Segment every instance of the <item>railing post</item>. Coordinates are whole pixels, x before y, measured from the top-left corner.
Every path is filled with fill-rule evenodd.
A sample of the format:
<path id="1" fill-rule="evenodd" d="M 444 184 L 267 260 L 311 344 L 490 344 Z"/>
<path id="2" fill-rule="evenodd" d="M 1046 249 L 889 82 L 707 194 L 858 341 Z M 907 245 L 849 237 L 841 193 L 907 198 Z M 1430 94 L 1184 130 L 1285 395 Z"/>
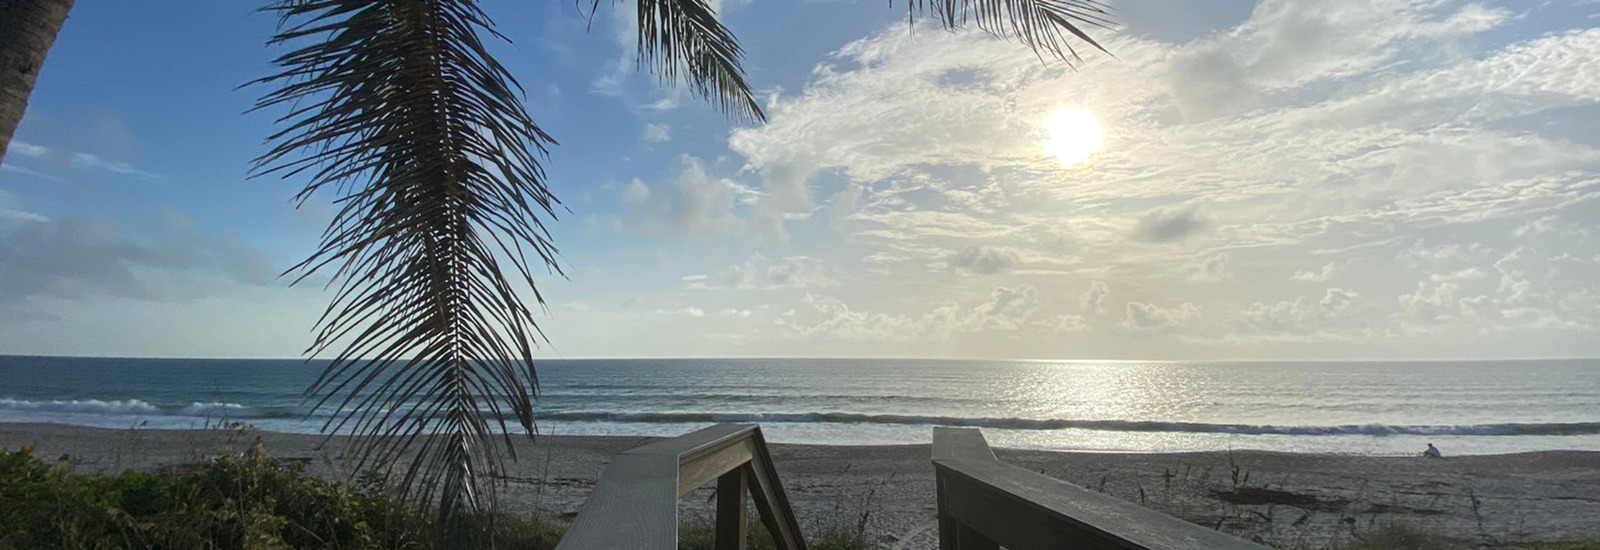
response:
<path id="1" fill-rule="evenodd" d="M 962 550 L 998 550 L 999 547 L 997 543 L 989 539 L 974 529 L 964 524 L 958 522 L 956 527 L 957 549 Z"/>
<path id="2" fill-rule="evenodd" d="M 748 518 L 747 517 L 745 496 L 749 491 L 749 481 L 751 466 L 747 464 L 731 470 L 718 478 L 716 498 L 715 550 L 744 550 L 747 537 Z"/>
<path id="3" fill-rule="evenodd" d="M 945 501 L 946 497 L 943 476 L 936 474 L 936 495 L 940 550 L 997 550 L 999 545 L 945 512 L 949 509 Z"/>

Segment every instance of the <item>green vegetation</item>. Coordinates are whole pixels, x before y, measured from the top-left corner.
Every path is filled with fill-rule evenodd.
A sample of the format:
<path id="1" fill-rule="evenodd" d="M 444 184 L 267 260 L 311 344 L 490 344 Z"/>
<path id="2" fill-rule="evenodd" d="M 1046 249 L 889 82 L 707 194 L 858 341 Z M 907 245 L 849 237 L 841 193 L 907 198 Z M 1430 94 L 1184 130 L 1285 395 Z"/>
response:
<path id="1" fill-rule="evenodd" d="M 877 548 L 876 544 L 870 542 L 863 524 L 852 525 L 837 521 L 833 521 L 817 526 L 806 534 L 807 547 L 811 550 L 866 550 Z M 712 550 L 715 546 L 715 522 L 709 515 L 692 516 L 680 522 L 678 544 L 679 550 Z M 752 512 L 746 543 L 747 550 L 775 550 L 776 546 L 771 536 Z"/>
<path id="2" fill-rule="evenodd" d="M 1354 540 L 1329 547 L 1333 550 L 1464 550 L 1474 548 L 1473 544 L 1465 540 L 1444 535 L 1422 526 L 1403 522 L 1392 522 L 1356 536 Z M 1491 545 L 1492 547 L 1516 550 L 1600 550 L 1600 541 L 1572 541 L 1570 542 L 1510 544 Z"/>
<path id="3" fill-rule="evenodd" d="M 246 452 L 220 455 L 186 473 L 127 472 L 116 476 L 76 472 L 65 456 L 51 465 L 32 456 L 31 449 L 0 451 L 0 549 L 69 548 L 435 548 L 442 539 L 437 525 L 423 518 L 434 517 L 400 505 L 386 495 L 382 483 L 372 476 L 351 484 L 327 480 L 274 460 L 257 446 Z M 553 548 L 563 528 L 543 517 L 519 518 L 502 515 L 475 524 L 488 527 L 471 533 L 492 533 L 501 546 L 520 548 Z M 448 546 L 461 547 L 462 538 Z"/>
<path id="4" fill-rule="evenodd" d="M 1462 540 L 1444 536 L 1425 528 L 1405 523 L 1391 523 L 1360 535 L 1350 542 L 1335 547 L 1336 550 L 1454 550 L 1472 548 L 1470 544 Z"/>

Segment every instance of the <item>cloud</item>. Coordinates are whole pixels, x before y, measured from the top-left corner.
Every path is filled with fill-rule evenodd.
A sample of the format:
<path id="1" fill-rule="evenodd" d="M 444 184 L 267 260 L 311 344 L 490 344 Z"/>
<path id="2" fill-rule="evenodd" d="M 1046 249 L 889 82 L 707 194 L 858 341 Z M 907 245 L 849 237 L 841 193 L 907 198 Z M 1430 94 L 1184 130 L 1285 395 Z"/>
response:
<path id="1" fill-rule="evenodd" d="M 1039 326 L 1045 327 L 1055 332 L 1071 333 L 1088 331 L 1090 328 L 1083 316 L 1079 315 L 1065 314 L 1058 314 L 1048 318 L 1039 320 L 1034 323 Z"/>
<path id="2" fill-rule="evenodd" d="M 35 297 L 78 299 L 91 296 L 107 296 L 154 300 L 184 299 L 194 291 L 195 285 L 182 283 L 187 278 L 213 272 L 233 281 L 255 286 L 275 285 L 277 271 L 266 255 L 228 235 L 216 236 L 201 233 L 189 219 L 175 212 L 165 210 L 147 222 L 143 239 L 132 239 L 108 219 L 69 217 L 30 221 L 7 228 L 0 226 L 0 281 L 0 303 L 20 303 Z"/>
<path id="3" fill-rule="evenodd" d="M 637 178 L 632 180 L 624 189 L 622 193 L 622 197 L 625 202 L 637 204 L 644 203 L 650 199 L 652 195 L 652 191 L 649 186 Z"/>
<path id="4" fill-rule="evenodd" d="M 1096 280 L 1091 282 L 1089 289 L 1079 296 L 1079 307 L 1081 312 L 1098 314 L 1105 313 L 1108 309 L 1108 301 L 1110 294 L 1108 285 L 1104 281 Z"/>
<path id="5" fill-rule="evenodd" d="M 1557 215 L 1548 215 L 1537 218 L 1517 227 L 1511 234 L 1516 237 L 1535 237 L 1552 234 L 1583 239 L 1587 239 L 1593 235 L 1593 231 L 1578 224 L 1563 224 Z"/>
<path id="6" fill-rule="evenodd" d="M 12 154 L 19 158 L 29 158 L 43 163 L 33 168 L 15 167 L 9 171 L 51 179 L 59 179 L 70 176 L 75 171 L 100 171 L 152 180 L 164 179 L 163 175 L 141 169 L 129 163 L 110 159 L 95 153 L 59 149 L 41 146 L 17 140 L 13 140 L 8 147 L 7 160 L 17 160 Z"/>
<path id="7" fill-rule="evenodd" d="M 1512 17 L 1509 11 L 1470 4 L 1449 12 L 1446 2 L 1406 2 L 1398 0 L 1349 1 L 1345 0 L 1266 0 L 1259 3 L 1246 23 L 1218 36 L 1189 45 L 1172 60 L 1171 89 L 1177 104 L 1191 121 L 1239 113 L 1266 105 L 1274 95 L 1328 81 L 1335 81 L 1366 74 L 1408 51 L 1399 44 L 1436 44 L 1493 28 Z"/>
<path id="8" fill-rule="evenodd" d="M 809 288 L 833 288 L 841 286 L 846 272 L 832 263 L 810 256 L 787 256 L 769 264 L 769 260 L 759 253 L 752 253 L 745 261 L 729 266 L 717 276 L 695 275 L 682 279 L 688 283 L 687 288 L 695 290 L 744 289 L 761 289 L 765 290 Z M 765 273 L 765 284 L 760 284 L 759 276 Z"/>
<path id="9" fill-rule="evenodd" d="M 38 178 L 50 181 L 64 181 L 59 177 L 47 174 L 34 170 L 17 166 L 14 164 L 0 164 L 0 172 L 8 172 L 20 174 Z"/>
<path id="10" fill-rule="evenodd" d="M 651 186 L 636 178 L 623 188 L 621 195 L 624 201 L 635 209 L 635 214 L 628 219 L 635 230 L 644 234 L 669 236 L 680 238 L 713 238 L 738 230 L 743 222 L 735 213 L 737 196 L 751 192 L 747 188 L 730 179 L 710 177 L 707 173 L 704 163 L 698 158 L 685 155 L 679 159 L 681 169 L 671 181 Z"/>
<path id="11" fill-rule="evenodd" d="M 678 316 L 678 315 L 696 318 L 701 318 L 705 316 L 705 311 L 701 308 L 693 306 L 688 306 L 683 308 L 670 310 L 664 309 L 656 310 L 656 314 L 661 315 Z M 625 304 L 624 308 L 632 307 Z"/>
<path id="12" fill-rule="evenodd" d="M 808 293 L 804 298 L 804 302 L 818 318 L 814 321 L 802 323 L 785 321 L 789 333 L 800 339 L 843 340 L 874 342 L 888 342 L 918 339 L 925 330 L 922 323 L 907 316 L 855 310 L 838 298 L 813 295 Z"/>
<path id="13" fill-rule="evenodd" d="M 849 184 L 829 198 L 829 215 L 831 222 L 837 225 L 842 224 L 860 209 L 860 203 L 864 188 L 857 184 Z"/>
<path id="14" fill-rule="evenodd" d="M 1028 285 L 1016 288 L 998 287 L 991 292 L 989 301 L 980 304 L 972 309 L 971 314 L 962 325 L 977 330 L 1017 330 L 1027 318 L 1039 309 L 1039 302 L 1035 288 Z"/>
<path id="15" fill-rule="evenodd" d="M 1140 218 L 1134 232 L 1135 237 L 1145 242 L 1164 243 L 1180 241 L 1205 228 L 1207 224 L 1195 207 L 1185 207 L 1181 208 L 1157 209 L 1149 212 Z"/>
<path id="16" fill-rule="evenodd" d="M 1476 280 L 1484 278 L 1486 275 L 1483 270 L 1476 267 L 1469 267 L 1458 271 L 1437 274 L 1430 276 L 1430 280 L 1434 282 L 1456 282 Z"/>
<path id="17" fill-rule="evenodd" d="M 1600 182 L 1600 133 L 1558 130 L 1600 109 L 1600 29 L 1540 27 L 1500 6 L 1456 0 L 1266 0 L 1245 21 L 1186 43 L 1166 43 L 1133 35 L 1105 37 L 1117 60 L 1092 55 L 1077 72 L 1037 62 L 1025 49 L 973 32 L 909 32 L 897 24 L 850 43 L 817 66 L 802 88 L 775 92 L 769 104 L 770 123 L 731 131 L 727 146 L 764 180 L 757 221 L 770 230 L 846 242 L 867 264 L 858 281 L 886 294 L 850 302 L 846 309 L 910 335 L 933 334 L 928 314 L 967 312 L 970 288 L 951 288 L 948 271 L 982 275 L 998 287 L 1019 288 L 1046 276 L 1117 283 L 1132 301 L 1110 306 L 1107 287 L 1092 287 L 1072 312 L 1041 305 L 1042 320 L 1108 314 L 1127 331 L 1095 335 L 1108 348 L 1157 342 L 1137 335 L 1150 332 L 1182 334 L 1161 342 L 1193 342 L 1202 335 L 1241 345 L 1350 342 L 1317 354 L 1466 354 L 1452 342 L 1497 325 L 1535 337 L 1505 348 L 1539 348 L 1536 327 L 1575 327 L 1585 321 L 1580 311 L 1600 289 L 1584 287 L 1556 292 L 1543 282 L 1552 268 L 1492 266 L 1522 243 L 1574 259 L 1594 261 L 1600 242 L 1570 221 L 1593 219 Z M 1041 155 L 1045 119 L 1064 106 L 1085 109 L 1104 128 L 1103 148 L 1083 165 L 1065 168 Z M 1306 351 L 1287 346 L 1247 349 L 1292 355 Z M 796 242 L 809 256 L 832 259 L 825 251 Z M 1407 332 L 1407 326 L 1443 326 L 1446 332 Z M 905 311 L 908 299 L 928 304 L 926 311 Z M 1394 335 L 1418 338 L 1418 346 L 1402 346 Z M 821 211 L 829 224 L 808 221 Z"/>
<path id="18" fill-rule="evenodd" d="M 758 253 L 754 253 L 743 263 L 730 266 L 725 273 L 728 288 L 744 288 L 753 285 L 757 276 L 759 264 L 765 261 L 764 257 Z"/>
<path id="19" fill-rule="evenodd" d="M 785 323 L 792 336 L 805 339 L 830 339 L 869 342 L 938 341 L 981 333 L 1015 333 L 1039 324 L 1028 321 L 1040 307 L 1037 290 L 1030 286 L 1016 287 L 996 287 L 985 300 L 968 305 L 952 302 L 940 304 L 914 315 L 864 311 L 853 308 L 837 298 L 806 294 L 804 301 L 818 317 L 809 322 Z"/>
<path id="20" fill-rule="evenodd" d="M 1483 244 L 1479 242 L 1463 243 L 1449 243 L 1434 245 L 1430 245 L 1418 239 L 1408 248 L 1403 250 L 1396 255 L 1397 259 L 1404 260 L 1421 265 L 1431 267 L 1441 264 L 1456 263 L 1475 260 L 1487 257 L 1491 251 Z"/>
<path id="21" fill-rule="evenodd" d="M 819 259 L 805 256 L 793 256 L 784 258 L 777 264 L 767 269 L 767 282 L 774 287 L 800 288 L 817 287 L 836 287 L 840 285 L 840 274 L 837 268 Z"/>
<path id="22" fill-rule="evenodd" d="M 7 222 L 42 222 L 49 221 L 47 217 L 37 213 L 27 211 L 16 207 L 14 196 L 0 188 L 0 230 Z"/>
<path id="23" fill-rule="evenodd" d="M 1448 320 L 1458 312 L 1455 296 L 1461 288 L 1459 284 L 1448 282 L 1438 283 L 1418 282 L 1415 291 L 1400 295 L 1398 299 L 1401 307 L 1401 314 L 1407 318 L 1431 323 Z"/>
<path id="24" fill-rule="evenodd" d="M 1498 292 L 1507 303 L 1514 305 L 1530 305 L 1537 300 L 1541 289 L 1537 285 L 1546 273 L 1548 264 L 1537 250 L 1527 246 L 1520 246 L 1492 264 L 1494 269 L 1500 273 Z"/>
<path id="25" fill-rule="evenodd" d="M 1430 275 L 1396 297 L 1399 308 L 1392 317 L 1408 335 L 1421 336 L 1467 332 L 1480 340 L 1498 334 L 1521 334 L 1520 338 L 1546 338 L 1562 333 L 1580 334 L 1600 327 L 1600 258 L 1587 258 L 1570 254 L 1548 255 L 1522 244 L 1509 252 L 1474 261 L 1488 263 Z"/>
<path id="26" fill-rule="evenodd" d="M 1317 270 L 1299 270 L 1294 273 L 1291 280 L 1302 282 L 1325 282 L 1332 278 L 1338 268 L 1335 262 L 1329 262 Z"/>
<path id="27" fill-rule="evenodd" d="M 147 284 L 133 273 L 128 260 L 130 247 L 113 224 L 103 219 L 63 218 L 55 220 L 27 224 L 0 235 L 0 278 L 7 282 L 0 286 L 0 303 L 16 303 L 35 296 L 75 299 L 88 295 L 104 295 L 141 298 L 152 297 Z"/>
<path id="28" fill-rule="evenodd" d="M 1545 216 L 1520 226 L 1513 231 L 1513 235 L 1520 237 L 1544 234 L 1556 231 L 1556 216 Z"/>
<path id="29" fill-rule="evenodd" d="M 1124 329 L 1136 332 L 1172 332 L 1193 326 L 1202 318 L 1202 307 L 1188 301 L 1175 308 L 1168 309 L 1155 304 L 1140 302 L 1128 302 L 1126 306 L 1126 317 L 1117 325 Z"/>
<path id="30" fill-rule="evenodd" d="M 994 247 L 978 245 L 972 245 L 950 255 L 947 263 L 954 268 L 969 273 L 983 275 L 990 275 L 1003 273 L 1012 269 L 1021 259 L 1017 250 L 1007 247 Z"/>
<path id="31" fill-rule="evenodd" d="M 1238 313 L 1232 323 L 1237 335 L 1301 341 L 1316 340 L 1335 340 L 1348 338 L 1361 334 L 1366 327 L 1359 326 L 1351 312 L 1356 305 L 1360 295 L 1342 288 L 1327 288 L 1321 300 L 1300 296 L 1294 300 L 1271 303 L 1256 302 Z"/>
<path id="32" fill-rule="evenodd" d="M 15 153 L 22 156 L 36 158 L 43 158 L 52 154 L 52 150 L 48 148 L 31 144 L 18 140 L 13 140 L 8 146 L 8 153 Z"/>
<path id="33" fill-rule="evenodd" d="M 1235 278 L 1229 266 L 1230 258 L 1228 253 L 1224 252 L 1210 256 L 1194 268 L 1191 277 L 1198 281 L 1216 282 Z"/>
<path id="34" fill-rule="evenodd" d="M 641 138 L 645 143 L 663 143 L 671 141 L 672 137 L 671 129 L 667 124 L 647 123 L 644 129 Z"/>

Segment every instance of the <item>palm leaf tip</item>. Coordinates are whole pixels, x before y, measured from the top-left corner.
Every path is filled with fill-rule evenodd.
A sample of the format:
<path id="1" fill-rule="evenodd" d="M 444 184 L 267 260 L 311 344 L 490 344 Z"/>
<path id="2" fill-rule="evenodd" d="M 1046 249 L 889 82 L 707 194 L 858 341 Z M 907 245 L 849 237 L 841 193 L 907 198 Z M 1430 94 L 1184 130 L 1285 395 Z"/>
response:
<path id="1" fill-rule="evenodd" d="M 1085 31 L 1084 26 L 1111 30 L 1116 27 L 1110 16 L 1110 6 L 1098 0 L 907 0 L 908 20 L 914 21 L 918 15 L 931 16 L 947 29 L 963 28 L 969 21 L 975 22 L 981 30 L 1001 38 L 1017 40 L 1041 55 L 1046 54 L 1064 61 L 1082 60 L 1069 35 L 1109 55 L 1109 51 Z"/>
<path id="2" fill-rule="evenodd" d="M 639 0 L 637 8 L 638 24 L 638 64 L 671 84 L 686 83 L 695 95 L 710 102 L 716 109 L 738 120 L 762 122 L 766 118 L 747 82 L 742 64 L 744 52 L 736 37 L 723 25 L 710 5 L 704 0 Z"/>
<path id="3" fill-rule="evenodd" d="M 539 328 L 510 281 L 516 276 L 533 287 L 532 267 L 539 265 L 560 273 L 544 219 L 555 219 L 558 200 L 548 191 L 541 163 L 554 142 L 525 112 L 516 81 L 487 51 L 479 35 L 498 36 L 472 0 L 281 0 L 267 8 L 281 16 L 273 44 L 292 49 L 275 60 L 282 71 L 256 82 L 271 86 L 256 107 L 285 110 L 267 153 L 256 159 L 253 174 L 295 175 L 309 179 L 299 199 L 325 189 L 337 193 L 340 208 L 316 252 L 295 268 L 303 274 L 333 270 L 335 296 L 317 325 L 309 354 L 333 357 L 310 391 L 320 396 L 315 409 L 336 409 L 325 430 L 355 436 L 351 453 L 358 471 L 370 468 L 399 473 L 403 500 L 438 500 L 443 519 L 492 505 L 504 458 L 515 456 L 511 432 L 534 433 L 532 397 L 538 389 L 531 350 L 541 338 Z"/>

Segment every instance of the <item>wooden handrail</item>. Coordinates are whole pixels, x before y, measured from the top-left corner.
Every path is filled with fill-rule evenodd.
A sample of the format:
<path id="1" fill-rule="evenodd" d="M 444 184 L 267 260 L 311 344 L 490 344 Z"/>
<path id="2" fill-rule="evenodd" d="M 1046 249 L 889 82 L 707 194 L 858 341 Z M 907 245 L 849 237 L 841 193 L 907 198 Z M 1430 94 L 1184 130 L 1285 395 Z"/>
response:
<path id="1" fill-rule="evenodd" d="M 932 462 L 935 467 L 940 544 L 942 550 L 992 550 L 1000 546 L 1013 550 L 1076 548 L 1173 550 L 1184 549 L 1260 550 L 1266 547 L 1062 481 L 997 460 L 978 428 L 935 428 L 933 434 Z"/>
<path id="2" fill-rule="evenodd" d="M 717 480 L 716 549 L 721 550 L 743 550 L 747 525 L 744 495 L 751 494 L 761 519 L 779 550 L 805 550 L 805 545 L 797 522 L 778 477 L 759 427 L 752 424 L 720 424 L 690 433 L 654 442 L 619 454 L 607 468 L 560 543 L 557 550 L 642 549 L 670 550 L 677 548 L 677 499 L 712 480 Z"/>

